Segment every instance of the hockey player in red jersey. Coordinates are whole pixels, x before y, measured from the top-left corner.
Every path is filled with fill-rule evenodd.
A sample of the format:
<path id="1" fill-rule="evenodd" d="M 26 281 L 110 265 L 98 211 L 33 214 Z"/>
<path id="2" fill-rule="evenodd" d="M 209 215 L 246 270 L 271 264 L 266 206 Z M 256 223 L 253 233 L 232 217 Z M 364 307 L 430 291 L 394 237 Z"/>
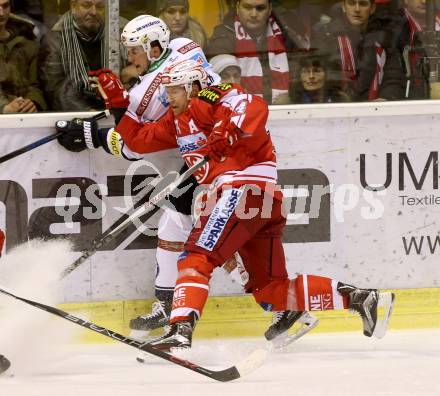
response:
<path id="1" fill-rule="evenodd" d="M 209 184 L 217 201 L 203 212 L 185 244 L 185 251 L 179 258 L 177 279 L 174 291 L 169 333 L 151 343 L 155 347 L 165 350 L 191 346 L 192 333 L 197 320 L 201 317 L 208 294 L 212 271 L 238 251 L 249 274 L 246 289 L 265 310 L 283 312 L 265 333 L 266 339 L 272 339 L 289 329 L 298 317 L 298 312 L 311 310 L 352 309 L 360 313 L 363 323 L 363 331 L 366 336 L 383 336 L 392 310 L 394 295 L 373 289 L 361 289 L 328 278 L 312 275 L 300 275 L 294 279 L 288 279 L 281 237 L 285 222 L 282 206 L 282 194 L 277 184 L 276 156 L 269 133 L 266 129 L 268 106 L 260 97 L 246 94 L 238 85 L 229 84 L 207 87 L 207 73 L 196 61 L 188 60 L 170 66 L 162 76 L 162 83 L 166 88 L 171 109 L 158 121 L 146 124 L 140 128 L 136 122 L 126 125 L 121 135 L 126 145 L 135 152 L 146 153 L 178 147 L 186 163 L 190 165 L 208 155 L 211 160 L 195 175 L 199 183 Z M 379 299 L 386 305 L 383 322 L 378 321 Z"/>
<path id="2" fill-rule="evenodd" d="M 0 354 L 0 374 L 1 374 L 7 370 L 10 366 L 11 364 L 9 360 L 4 356 Z M 0 228 L 0 256 L 1 258 L 4 243 L 5 239 L 5 235 L 4 233 Z"/>
<path id="3" fill-rule="evenodd" d="M 201 48 L 189 39 L 183 38 L 169 39 L 169 31 L 164 22 L 154 16 L 142 15 L 135 18 L 126 25 L 120 39 L 129 51 L 134 48 L 143 52 L 150 62 L 149 67 L 130 91 L 128 97 L 117 77 L 107 70 L 101 70 L 94 73 L 93 80 L 102 94 L 108 108 L 120 113 L 123 107 L 129 106 L 115 128 L 98 128 L 97 123 L 89 119 L 57 122 L 56 129 L 63 134 L 58 138 L 63 147 L 73 152 L 101 147 L 110 154 L 133 160 L 145 157 L 127 147 L 120 134 L 127 129 L 139 130 L 143 124 L 157 120 L 166 114 L 169 106 L 165 89 L 161 84 L 161 76 L 166 68 L 173 63 L 191 59 L 197 61 L 208 74 L 209 85 L 220 83 L 220 77 L 214 73 Z M 133 331 L 132 336 L 144 335 L 148 331 L 167 325 L 171 311 L 174 287 L 177 276 L 177 261 L 192 227 L 191 212 L 192 193 L 198 184 L 191 178 L 171 200 L 175 210 L 165 207 L 158 224 L 158 244 L 156 252 L 157 272 L 155 284 L 155 294 L 157 301 L 153 303 L 152 311 L 131 320 L 130 327 Z M 318 320 L 305 312 L 294 314 L 301 327 L 295 334 L 296 340 L 317 325 Z M 275 321 L 287 313 L 275 312 Z"/>

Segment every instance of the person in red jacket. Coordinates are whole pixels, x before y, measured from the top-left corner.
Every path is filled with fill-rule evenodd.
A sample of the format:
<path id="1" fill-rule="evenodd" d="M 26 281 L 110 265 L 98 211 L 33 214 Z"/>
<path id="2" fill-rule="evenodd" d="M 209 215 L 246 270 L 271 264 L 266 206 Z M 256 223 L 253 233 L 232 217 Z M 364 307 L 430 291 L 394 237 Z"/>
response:
<path id="1" fill-rule="evenodd" d="M 1 374 L 7 370 L 10 366 L 11 364 L 9 360 L 4 356 L 0 354 L 0 374 Z M 5 239 L 5 235 L 3 231 L 0 228 L 0 258 L 1 256 L 3 247 Z"/>
<path id="2" fill-rule="evenodd" d="M 214 269 L 222 264 L 238 251 L 249 274 L 249 280 L 245 287 L 246 291 L 252 293 L 257 303 L 265 310 L 280 312 L 279 316 L 266 332 L 265 337 L 270 340 L 287 331 L 303 311 L 351 308 L 361 314 L 365 336 L 383 335 L 390 315 L 394 297 L 391 293 L 381 293 L 375 289 L 361 289 L 323 277 L 311 275 L 300 275 L 293 280 L 288 277 L 281 237 L 286 220 L 282 208 L 282 193 L 277 184 L 276 154 L 266 124 L 268 116 L 268 106 L 262 98 L 245 93 L 239 85 L 228 83 L 207 87 L 207 73 L 197 61 L 189 60 L 171 65 L 162 75 L 162 82 L 167 92 L 170 108 L 160 120 L 139 126 L 138 122 L 126 126 L 119 132 L 128 148 L 139 153 L 148 153 L 177 147 L 189 167 L 207 155 L 211 160 L 195 174 L 199 184 L 208 184 L 211 197 L 207 201 L 197 222 L 191 232 L 178 263 L 178 275 L 174 291 L 169 333 L 149 343 L 154 347 L 167 351 L 191 346 L 193 329 L 202 312 L 208 296 L 210 278 Z M 383 322 L 378 322 L 377 309 L 380 296 L 388 298 Z"/>

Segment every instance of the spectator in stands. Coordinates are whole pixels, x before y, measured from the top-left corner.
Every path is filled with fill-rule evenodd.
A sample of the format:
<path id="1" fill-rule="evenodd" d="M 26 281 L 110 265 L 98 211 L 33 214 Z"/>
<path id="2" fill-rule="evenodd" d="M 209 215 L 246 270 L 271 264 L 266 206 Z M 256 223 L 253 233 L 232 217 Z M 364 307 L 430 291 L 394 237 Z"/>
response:
<path id="1" fill-rule="evenodd" d="M 159 5 L 157 12 L 159 18 L 163 20 L 171 31 L 170 40 L 180 37 L 189 38 L 198 44 L 203 48 L 205 47 L 207 40 L 207 35 L 202 25 L 193 18 L 189 16 L 189 4 L 188 0 L 158 0 Z"/>
<path id="2" fill-rule="evenodd" d="M 405 9 L 405 13 L 407 18 L 410 22 L 411 26 L 411 33 L 414 33 L 416 31 L 420 31 L 425 30 L 426 26 L 426 0 L 404 0 Z M 440 16 L 437 12 L 435 23 L 435 29 L 436 31 L 440 30 Z"/>
<path id="3" fill-rule="evenodd" d="M 250 93 L 260 95 L 270 104 L 284 104 L 290 101 L 288 89 L 293 73 L 293 68 L 289 63 L 289 52 L 306 46 L 307 40 L 303 40 L 302 36 L 297 32 L 296 28 L 301 25 L 296 18 L 287 18 L 280 24 L 272 10 L 272 2 L 268 0 L 238 0 L 235 11 L 226 15 L 222 23 L 215 27 L 213 35 L 209 41 L 207 53 L 210 57 L 221 54 L 232 54 L 236 56 L 241 69 L 241 84 Z"/>
<path id="4" fill-rule="evenodd" d="M 88 71 L 100 69 L 105 66 L 104 31 L 104 22 L 105 0 L 71 0 L 69 11 L 65 13 L 43 39 L 43 46 L 40 61 L 40 73 L 44 86 L 47 98 L 51 99 L 52 110 L 82 111 L 103 108 L 104 104 L 90 85 L 88 78 Z"/>
<path id="5" fill-rule="evenodd" d="M 293 103 L 325 103 L 346 102 L 350 101 L 350 97 L 340 89 L 340 78 L 335 78 L 336 74 L 324 56 L 309 54 L 304 54 L 299 61 L 299 81 L 295 83 L 291 90 Z"/>
<path id="6" fill-rule="evenodd" d="M 399 46 L 401 50 L 403 61 L 406 67 L 407 75 L 407 83 L 405 97 L 412 99 L 426 99 L 430 97 L 429 76 L 429 68 L 428 63 L 424 61 L 428 55 L 426 49 L 430 44 L 435 46 L 438 53 L 438 38 L 433 40 L 434 36 L 427 35 L 423 36 L 423 34 L 426 30 L 426 4 L 425 0 L 404 0 L 405 5 L 403 22 L 400 28 Z M 438 12 L 435 19 L 435 30 L 440 31 L 440 16 Z M 431 56 L 438 57 L 438 54 L 431 54 Z"/>
<path id="7" fill-rule="evenodd" d="M 47 106 L 38 82 L 37 66 L 38 48 L 33 31 L 33 24 L 10 13 L 10 0 L 0 0 L 0 113 L 32 113 L 42 110 L 46 110 Z"/>
<path id="8" fill-rule="evenodd" d="M 220 75 L 222 83 L 234 83 L 241 84 L 241 69 L 237 59 L 235 56 L 227 54 L 221 54 L 217 55 L 210 59 L 210 63 L 216 73 Z"/>
<path id="9" fill-rule="evenodd" d="M 393 32 L 387 30 L 385 19 L 375 17 L 376 4 L 371 0 L 344 0 L 337 16 L 328 21 L 328 23 L 320 25 L 319 29 L 314 29 L 315 34 L 312 38 L 312 47 L 328 51 L 331 61 L 337 63 L 342 73 L 341 87 L 352 96 L 354 100 L 396 100 L 404 97 L 404 73 L 400 59 L 400 55 L 393 37 Z"/>

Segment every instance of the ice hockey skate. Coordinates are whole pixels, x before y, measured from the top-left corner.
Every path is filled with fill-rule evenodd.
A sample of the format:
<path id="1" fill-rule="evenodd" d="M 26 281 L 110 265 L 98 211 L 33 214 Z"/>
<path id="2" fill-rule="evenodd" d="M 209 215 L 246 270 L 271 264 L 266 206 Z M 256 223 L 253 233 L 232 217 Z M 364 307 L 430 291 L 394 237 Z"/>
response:
<path id="1" fill-rule="evenodd" d="M 317 318 L 305 311 L 279 311 L 273 313 L 273 322 L 265 333 L 265 338 L 269 341 L 271 341 L 271 347 L 276 350 L 280 350 L 302 337 L 318 325 L 319 321 Z M 296 322 L 301 325 L 292 334 L 288 334 L 289 329 L 293 327 Z"/>
<path id="2" fill-rule="evenodd" d="M 188 349 L 191 347 L 192 339 L 193 325 L 191 321 L 181 321 L 183 322 L 178 322 L 171 325 L 169 331 L 163 336 L 153 341 L 149 342 L 149 345 L 166 352 L 172 352 L 178 349 Z"/>
<path id="3" fill-rule="evenodd" d="M 343 294 L 348 294 L 349 300 L 349 310 L 359 313 L 363 323 L 363 334 L 368 337 L 382 338 L 386 333 L 394 304 L 395 294 L 388 292 L 380 292 L 376 289 L 359 289 L 352 286 L 340 283 L 338 286 L 338 290 Z"/>
<path id="4" fill-rule="evenodd" d="M 170 325 L 166 334 L 147 343 L 150 345 L 165 352 L 171 353 L 171 354 L 180 352 L 191 348 L 192 342 L 192 335 L 195 325 L 195 320 L 193 316 L 187 321 L 178 322 Z M 139 353 L 136 359 L 139 362 L 144 364 L 146 356 L 144 353 Z"/>
<path id="5" fill-rule="evenodd" d="M 6 371 L 8 370 L 11 365 L 10 361 L 4 356 L 2 355 L 0 355 L 0 375 Z"/>
<path id="6" fill-rule="evenodd" d="M 140 339 L 144 339 L 148 338 L 150 332 L 155 329 L 164 328 L 168 324 L 171 308 L 172 301 L 157 300 L 152 306 L 151 312 L 133 319 L 130 321 L 129 326 L 131 330 L 130 336 L 134 338 Z"/>

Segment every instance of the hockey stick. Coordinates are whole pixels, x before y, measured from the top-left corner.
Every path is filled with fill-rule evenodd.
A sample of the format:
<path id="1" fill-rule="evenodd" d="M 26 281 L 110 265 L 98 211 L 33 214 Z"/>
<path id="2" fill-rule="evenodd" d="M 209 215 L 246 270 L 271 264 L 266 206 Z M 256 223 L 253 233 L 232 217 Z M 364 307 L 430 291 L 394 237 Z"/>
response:
<path id="1" fill-rule="evenodd" d="M 236 365 L 223 370 L 215 371 L 198 365 L 189 361 L 181 359 L 151 346 L 147 343 L 143 343 L 129 337 L 122 335 L 104 327 L 99 326 L 93 323 L 79 318 L 57 308 L 36 302 L 16 295 L 10 292 L 0 288 L 0 292 L 8 296 L 39 309 L 47 312 L 102 335 L 163 359 L 218 381 L 223 382 L 227 382 L 239 378 L 261 366 L 265 359 L 268 352 L 263 349 L 257 349 L 241 362 Z"/>
<path id="2" fill-rule="evenodd" d="M 205 156 L 203 159 L 195 164 L 179 176 L 175 181 L 171 183 L 148 200 L 147 203 L 134 210 L 128 217 L 112 230 L 107 233 L 101 239 L 93 241 L 91 249 L 84 251 L 82 255 L 70 265 L 61 273 L 60 278 L 62 279 L 67 276 L 91 256 L 97 252 L 101 247 L 109 243 L 132 224 L 133 220 L 140 218 L 141 216 L 148 215 L 148 217 L 142 219 L 144 222 L 158 212 L 168 196 L 182 183 L 195 173 L 199 169 L 205 165 L 209 161 L 209 157 Z M 127 213 L 122 216 L 125 217 Z"/>
<path id="3" fill-rule="evenodd" d="M 16 150 L 1 157 L 0 158 L 0 163 L 3 163 L 20 155 L 30 151 L 34 149 L 51 141 L 56 139 L 65 132 L 61 131 L 56 133 L 42 138 L 30 144 Z M 98 120 L 108 116 L 111 113 L 107 110 L 99 113 L 92 117 L 93 119 Z"/>

